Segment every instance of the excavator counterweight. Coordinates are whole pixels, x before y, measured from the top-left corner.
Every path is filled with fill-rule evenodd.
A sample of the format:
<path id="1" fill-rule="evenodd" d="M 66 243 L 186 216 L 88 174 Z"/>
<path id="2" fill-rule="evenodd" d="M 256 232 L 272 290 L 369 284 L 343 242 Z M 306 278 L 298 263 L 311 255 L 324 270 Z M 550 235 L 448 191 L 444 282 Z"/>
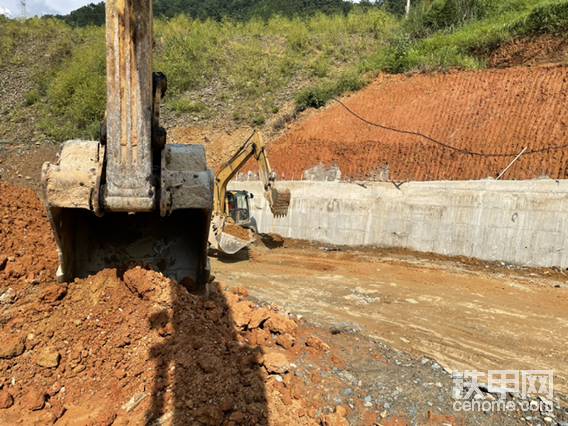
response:
<path id="1" fill-rule="evenodd" d="M 151 266 L 178 280 L 189 278 L 196 284 L 205 284 L 209 274 L 207 243 L 213 205 L 213 173 L 208 169 L 204 147 L 196 145 L 166 145 L 166 131 L 159 126 L 159 105 L 168 85 L 164 75 L 152 72 L 153 21 L 152 0 L 106 0 L 107 83 L 107 108 L 100 141 L 75 140 L 64 143 L 57 164 L 44 164 L 42 176 L 48 212 L 59 250 L 60 267 L 57 274 L 60 281 L 68 281 L 95 273 L 106 267 L 125 268 L 135 265 Z"/>

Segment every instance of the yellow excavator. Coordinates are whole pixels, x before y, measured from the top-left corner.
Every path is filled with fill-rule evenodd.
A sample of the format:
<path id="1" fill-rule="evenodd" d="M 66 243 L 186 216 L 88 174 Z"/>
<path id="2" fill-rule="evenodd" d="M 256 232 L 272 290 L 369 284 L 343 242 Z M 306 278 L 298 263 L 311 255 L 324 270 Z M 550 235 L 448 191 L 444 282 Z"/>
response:
<path id="1" fill-rule="evenodd" d="M 64 143 L 57 164 L 44 164 L 42 177 L 49 218 L 58 244 L 60 265 L 57 274 L 60 281 L 70 281 L 77 277 L 85 277 L 107 267 L 122 269 L 135 265 L 151 266 L 179 281 L 204 285 L 209 278 L 208 237 L 213 208 L 214 176 L 208 167 L 204 148 L 199 145 L 166 145 L 166 132 L 159 124 L 159 107 L 167 87 L 166 76 L 152 71 L 153 25 L 152 0 L 106 0 L 107 91 L 106 124 L 100 141 L 75 140 Z"/>
<path id="2" fill-rule="evenodd" d="M 264 194 L 272 213 L 276 217 L 286 216 L 290 205 L 291 195 L 289 190 L 279 190 L 275 188 L 276 175 L 272 170 L 267 155 L 265 143 L 260 132 L 254 132 L 231 158 L 218 172 L 215 179 L 213 216 L 209 238 L 211 247 L 227 254 L 234 254 L 252 243 L 254 239 L 251 230 L 258 231 L 251 215 L 249 204 L 252 195 L 244 191 L 227 191 L 228 184 L 234 177 L 247 163 L 251 159 L 258 161 L 260 178 L 264 188 Z"/>

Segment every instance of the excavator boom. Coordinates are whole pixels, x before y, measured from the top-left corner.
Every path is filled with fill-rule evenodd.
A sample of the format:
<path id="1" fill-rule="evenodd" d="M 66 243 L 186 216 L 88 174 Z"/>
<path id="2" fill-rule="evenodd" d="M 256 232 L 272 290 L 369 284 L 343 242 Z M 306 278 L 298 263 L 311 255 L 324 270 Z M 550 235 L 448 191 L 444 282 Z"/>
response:
<path id="1" fill-rule="evenodd" d="M 69 141 L 63 144 L 57 164 L 46 163 L 41 171 L 49 216 L 59 249 L 60 265 L 57 276 L 63 282 L 86 276 L 108 267 L 123 269 L 135 265 L 151 266 L 178 280 L 203 285 L 208 279 L 207 243 L 213 204 L 213 173 L 208 169 L 204 148 L 198 145 L 166 145 L 166 131 L 159 126 L 159 105 L 168 85 L 164 75 L 152 72 L 152 0 L 106 0 L 107 100 L 106 117 L 100 141 Z"/>

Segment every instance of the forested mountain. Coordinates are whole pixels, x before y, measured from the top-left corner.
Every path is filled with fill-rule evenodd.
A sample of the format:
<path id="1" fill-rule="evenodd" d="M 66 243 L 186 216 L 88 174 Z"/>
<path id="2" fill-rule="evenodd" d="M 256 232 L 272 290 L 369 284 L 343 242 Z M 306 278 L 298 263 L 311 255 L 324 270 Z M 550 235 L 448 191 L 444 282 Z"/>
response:
<path id="1" fill-rule="evenodd" d="M 227 17 L 233 19 L 244 20 L 254 17 L 268 18 L 274 15 L 279 15 L 287 17 L 302 16 L 308 16 L 318 12 L 329 14 L 334 13 L 348 13 L 353 6 L 352 2 L 341 0 L 210 0 L 206 1 L 200 0 L 154 0 L 154 7 L 156 17 L 170 18 L 179 15 L 187 15 L 193 18 L 220 20 Z M 103 25 L 105 18 L 105 11 L 104 2 L 88 4 L 66 15 L 57 17 L 74 26 Z"/>

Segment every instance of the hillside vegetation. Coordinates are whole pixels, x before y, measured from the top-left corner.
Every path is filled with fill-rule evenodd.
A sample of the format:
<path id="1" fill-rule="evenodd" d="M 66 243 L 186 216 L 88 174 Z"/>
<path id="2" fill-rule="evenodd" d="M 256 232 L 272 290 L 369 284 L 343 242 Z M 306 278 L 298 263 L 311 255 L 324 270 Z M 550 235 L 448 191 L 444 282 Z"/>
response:
<path id="1" fill-rule="evenodd" d="M 210 0 L 206 1 L 198 0 L 154 0 L 154 11 L 157 18 L 170 18 L 180 15 L 185 15 L 195 19 L 207 19 L 220 20 L 226 18 L 241 20 L 247 20 L 254 17 L 266 19 L 275 15 L 290 17 L 306 16 L 317 13 L 347 13 L 352 7 L 352 3 L 344 0 Z M 105 17 L 105 5 L 102 1 L 98 3 L 92 3 L 63 16 L 54 16 L 73 26 L 104 25 Z"/>
<path id="2" fill-rule="evenodd" d="M 398 73 L 405 72 L 484 68 L 489 54 L 501 45 L 513 39 L 544 34 L 561 35 L 568 30 L 568 0 L 425 0 L 414 7 L 409 18 L 405 19 L 380 8 L 356 6 L 348 13 L 317 13 L 305 18 L 275 15 L 267 18 L 204 20 L 182 15 L 169 19 L 157 19 L 155 25 L 155 68 L 167 74 L 170 88 L 165 107 L 165 118 L 179 124 L 246 125 L 261 126 L 270 121 L 279 125 L 296 111 L 324 105 L 333 96 L 359 89 L 380 72 Z M 0 124 L 0 138 L 10 136 L 10 123 L 20 123 L 32 113 L 39 117 L 33 124 L 51 139 L 60 140 L 75 137 L 96 137 L 105 102 L 105 79 L 104 28 L 95 26 L 73 27 L 57 19 L 33 19 L 21 22 L 0 18 L 0 77 L 8 82 L 15 70 L 26 70 L 25 84 L 17 84 L 25 91 L 13 107 L 3 109 L 4 123 Z"/>

